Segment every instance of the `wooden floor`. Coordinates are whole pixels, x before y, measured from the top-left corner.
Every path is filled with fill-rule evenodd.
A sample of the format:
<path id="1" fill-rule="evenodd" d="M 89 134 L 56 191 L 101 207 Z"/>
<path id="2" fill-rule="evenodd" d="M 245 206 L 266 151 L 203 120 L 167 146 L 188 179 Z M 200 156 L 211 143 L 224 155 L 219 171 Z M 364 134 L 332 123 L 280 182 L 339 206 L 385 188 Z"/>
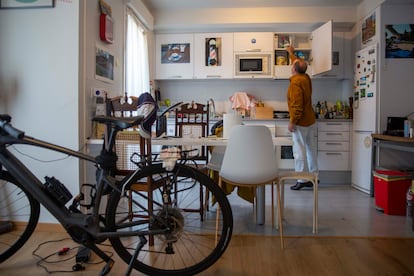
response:
<path id="1" fill-rule="evenodd" d="M 339 237 L 285 237 L 285 250 L 280 249 L 280 241 L 278 236 L 247 235 L 235 235 L 232 239 L 229 247 L 220 260 L 212 267 L 199 275 L 313 275 L 365 275 L 414 275 L 414 238 L 377 238 Z M 74 257 L 77 251 L 77 245 L 70 240 L 65 239 L 67 234 L 36 231 L 24 248 L 11 258 L 0 265 L 0 275 L 49 275 L 44 269 L 36 265 L 38 258 L 31 254 L 41 242 L 63 240 L 58 242 L 51 242 L 41 246 L 37 253 L 43 257 L 58 251 L 65 246 L 72 249 L 66 254 L 53 260 L 69 259 L 67 261 L 50 264 L 45 264 L 49 270 L 70 271 L 75 262 Z M 104 264 L 85 264 L 85 270 L 77 272 L 60 272 L 53 275 L 97 275 Z M 110 275 L 124 275 L 126 266 L 115 254 L 114 258 L 116 262 Z M 96 256 L 92 255 L 91 262 L 99 261 Z M 143 275 L 135 271 L 132 275 Z M 104 251 L 111 251 L 109 247 Z"/>

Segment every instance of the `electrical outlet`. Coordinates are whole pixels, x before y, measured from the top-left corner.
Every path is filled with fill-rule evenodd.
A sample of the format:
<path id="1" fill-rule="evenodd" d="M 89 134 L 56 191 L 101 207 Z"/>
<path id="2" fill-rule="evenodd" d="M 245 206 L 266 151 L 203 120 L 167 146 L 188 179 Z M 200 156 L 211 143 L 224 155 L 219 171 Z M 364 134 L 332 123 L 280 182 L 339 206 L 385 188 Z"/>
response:
<path id="1" fill-rule="evenodd" d="M 105 93 L 105 90 L 104 90 L 100 88 L 91 88 L 91 96 L 94 97 L 104 97 Z"/>
<path id="2" fill-rule="evenodd" d="M 106 92 L 102 89 L 98 88 L 91 88 L 92 105 L 92 109 L 95 111 L 95 115 L 106 115 L 105 95 Z"/>

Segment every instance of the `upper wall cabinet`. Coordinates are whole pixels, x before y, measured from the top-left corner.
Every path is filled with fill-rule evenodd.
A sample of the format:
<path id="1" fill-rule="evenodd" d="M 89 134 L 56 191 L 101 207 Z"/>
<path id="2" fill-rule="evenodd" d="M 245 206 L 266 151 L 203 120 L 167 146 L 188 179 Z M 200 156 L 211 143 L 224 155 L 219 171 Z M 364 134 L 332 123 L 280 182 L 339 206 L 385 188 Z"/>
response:
<path id="1" fill-rule="evenodd" d="M 273 52 L 273 32 L 238 32 L 234 34 L 234 52 Z"/>
<path id="2" fill-rule="evenodd" d="M 332 53 L 332 28 L 333 22 L 329 21 L 311 33 L 277 33 L 274 35 L 275 55 L 275 59 L 274 78 L 289 78 L 291 74 L 290 68 L 291 64 L 287 51 L 287 47 L 291 44 L 295 47 L 295 55 L 309 61 L 308 74 L 313 76 L 332 70 L 332 54 L 326 54 L 328 53 Z"/>
<path id="3" fill-rule="evenodd" d="M 335 78 L 339 79 L 344 78 L 345 51 L 344 50 L 345 43 L 344 34 L 339 32 L 340 33 L 333 33 L 332 64 L 332 69 L 331 70 L 321 74 L 316 77 L 325 78 Z"/>
<path id="4" fill-rule="evenodd" d="M 196 78 L 203 79 L 231 79 L 233 76 L 233 33 L 201 33 L 194 35 L 194 73 Z"/>
<path id="5" fill-rule="evenodd" d="M 156 36 L 156 47 L 155 51 L 156 57 L 156 75 L 155 79 L 192 79 L 194 75 L 193 67 L 194 63 L 194 34 L 160 34 Z"/>

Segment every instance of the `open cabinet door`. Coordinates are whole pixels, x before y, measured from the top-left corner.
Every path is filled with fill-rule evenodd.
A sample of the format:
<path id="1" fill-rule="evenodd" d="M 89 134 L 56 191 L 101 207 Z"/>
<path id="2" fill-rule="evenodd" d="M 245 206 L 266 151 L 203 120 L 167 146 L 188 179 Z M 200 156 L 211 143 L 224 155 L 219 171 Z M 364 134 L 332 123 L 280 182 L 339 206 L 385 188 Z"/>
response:
<path id="1" fill-rule="evenodd" d="M 312 52 L 312 75 L 320 74 L 332 70 L 332 41 L 333 31 L 332 33 L 333 25 L 333 21 L 331 20 L 312 32 L 311 44 Z"/>

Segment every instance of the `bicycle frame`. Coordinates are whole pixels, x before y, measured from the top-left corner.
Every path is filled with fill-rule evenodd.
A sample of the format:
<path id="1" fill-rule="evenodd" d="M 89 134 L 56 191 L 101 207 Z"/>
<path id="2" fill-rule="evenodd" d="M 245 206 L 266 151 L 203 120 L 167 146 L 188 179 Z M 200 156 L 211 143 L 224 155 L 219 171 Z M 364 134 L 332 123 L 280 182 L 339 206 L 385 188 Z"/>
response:
<path id="1" fill-rule="evenodd" d="M 109 184 L 112 188 L 116 188 L 114 181 L 108 178 L 102 169 L 97 169 L 102 171 L 97 175 L 97 191 L 96 198 L 91 215 L 71 212 L 66 206 L 61 206 L 46 193 L 42 183 L 16 156 L 7 149 L 6 145 L 21 144 L 29 145 L 43 148 L 69 155 L 89 162 L 93 162 L 99 168 L 96 158 L 78 151 L 73 150 L 27 136 L 21 139 L 8 136 L 0 136 L 0 164 L 6 168 L 15 179 L 29 191 L 38 202 L 42 205 L 69 231 L 68 227 L 79 227 L 98 239 L 99 235 L 99 227 L 90 227 L 99 223 L 95 222 L 99 215 L 98 213 L 99 207 L 103 193 L 104 183 Z M 86 216 L 95 218 L 85 226 L 86 221 Z"/>

